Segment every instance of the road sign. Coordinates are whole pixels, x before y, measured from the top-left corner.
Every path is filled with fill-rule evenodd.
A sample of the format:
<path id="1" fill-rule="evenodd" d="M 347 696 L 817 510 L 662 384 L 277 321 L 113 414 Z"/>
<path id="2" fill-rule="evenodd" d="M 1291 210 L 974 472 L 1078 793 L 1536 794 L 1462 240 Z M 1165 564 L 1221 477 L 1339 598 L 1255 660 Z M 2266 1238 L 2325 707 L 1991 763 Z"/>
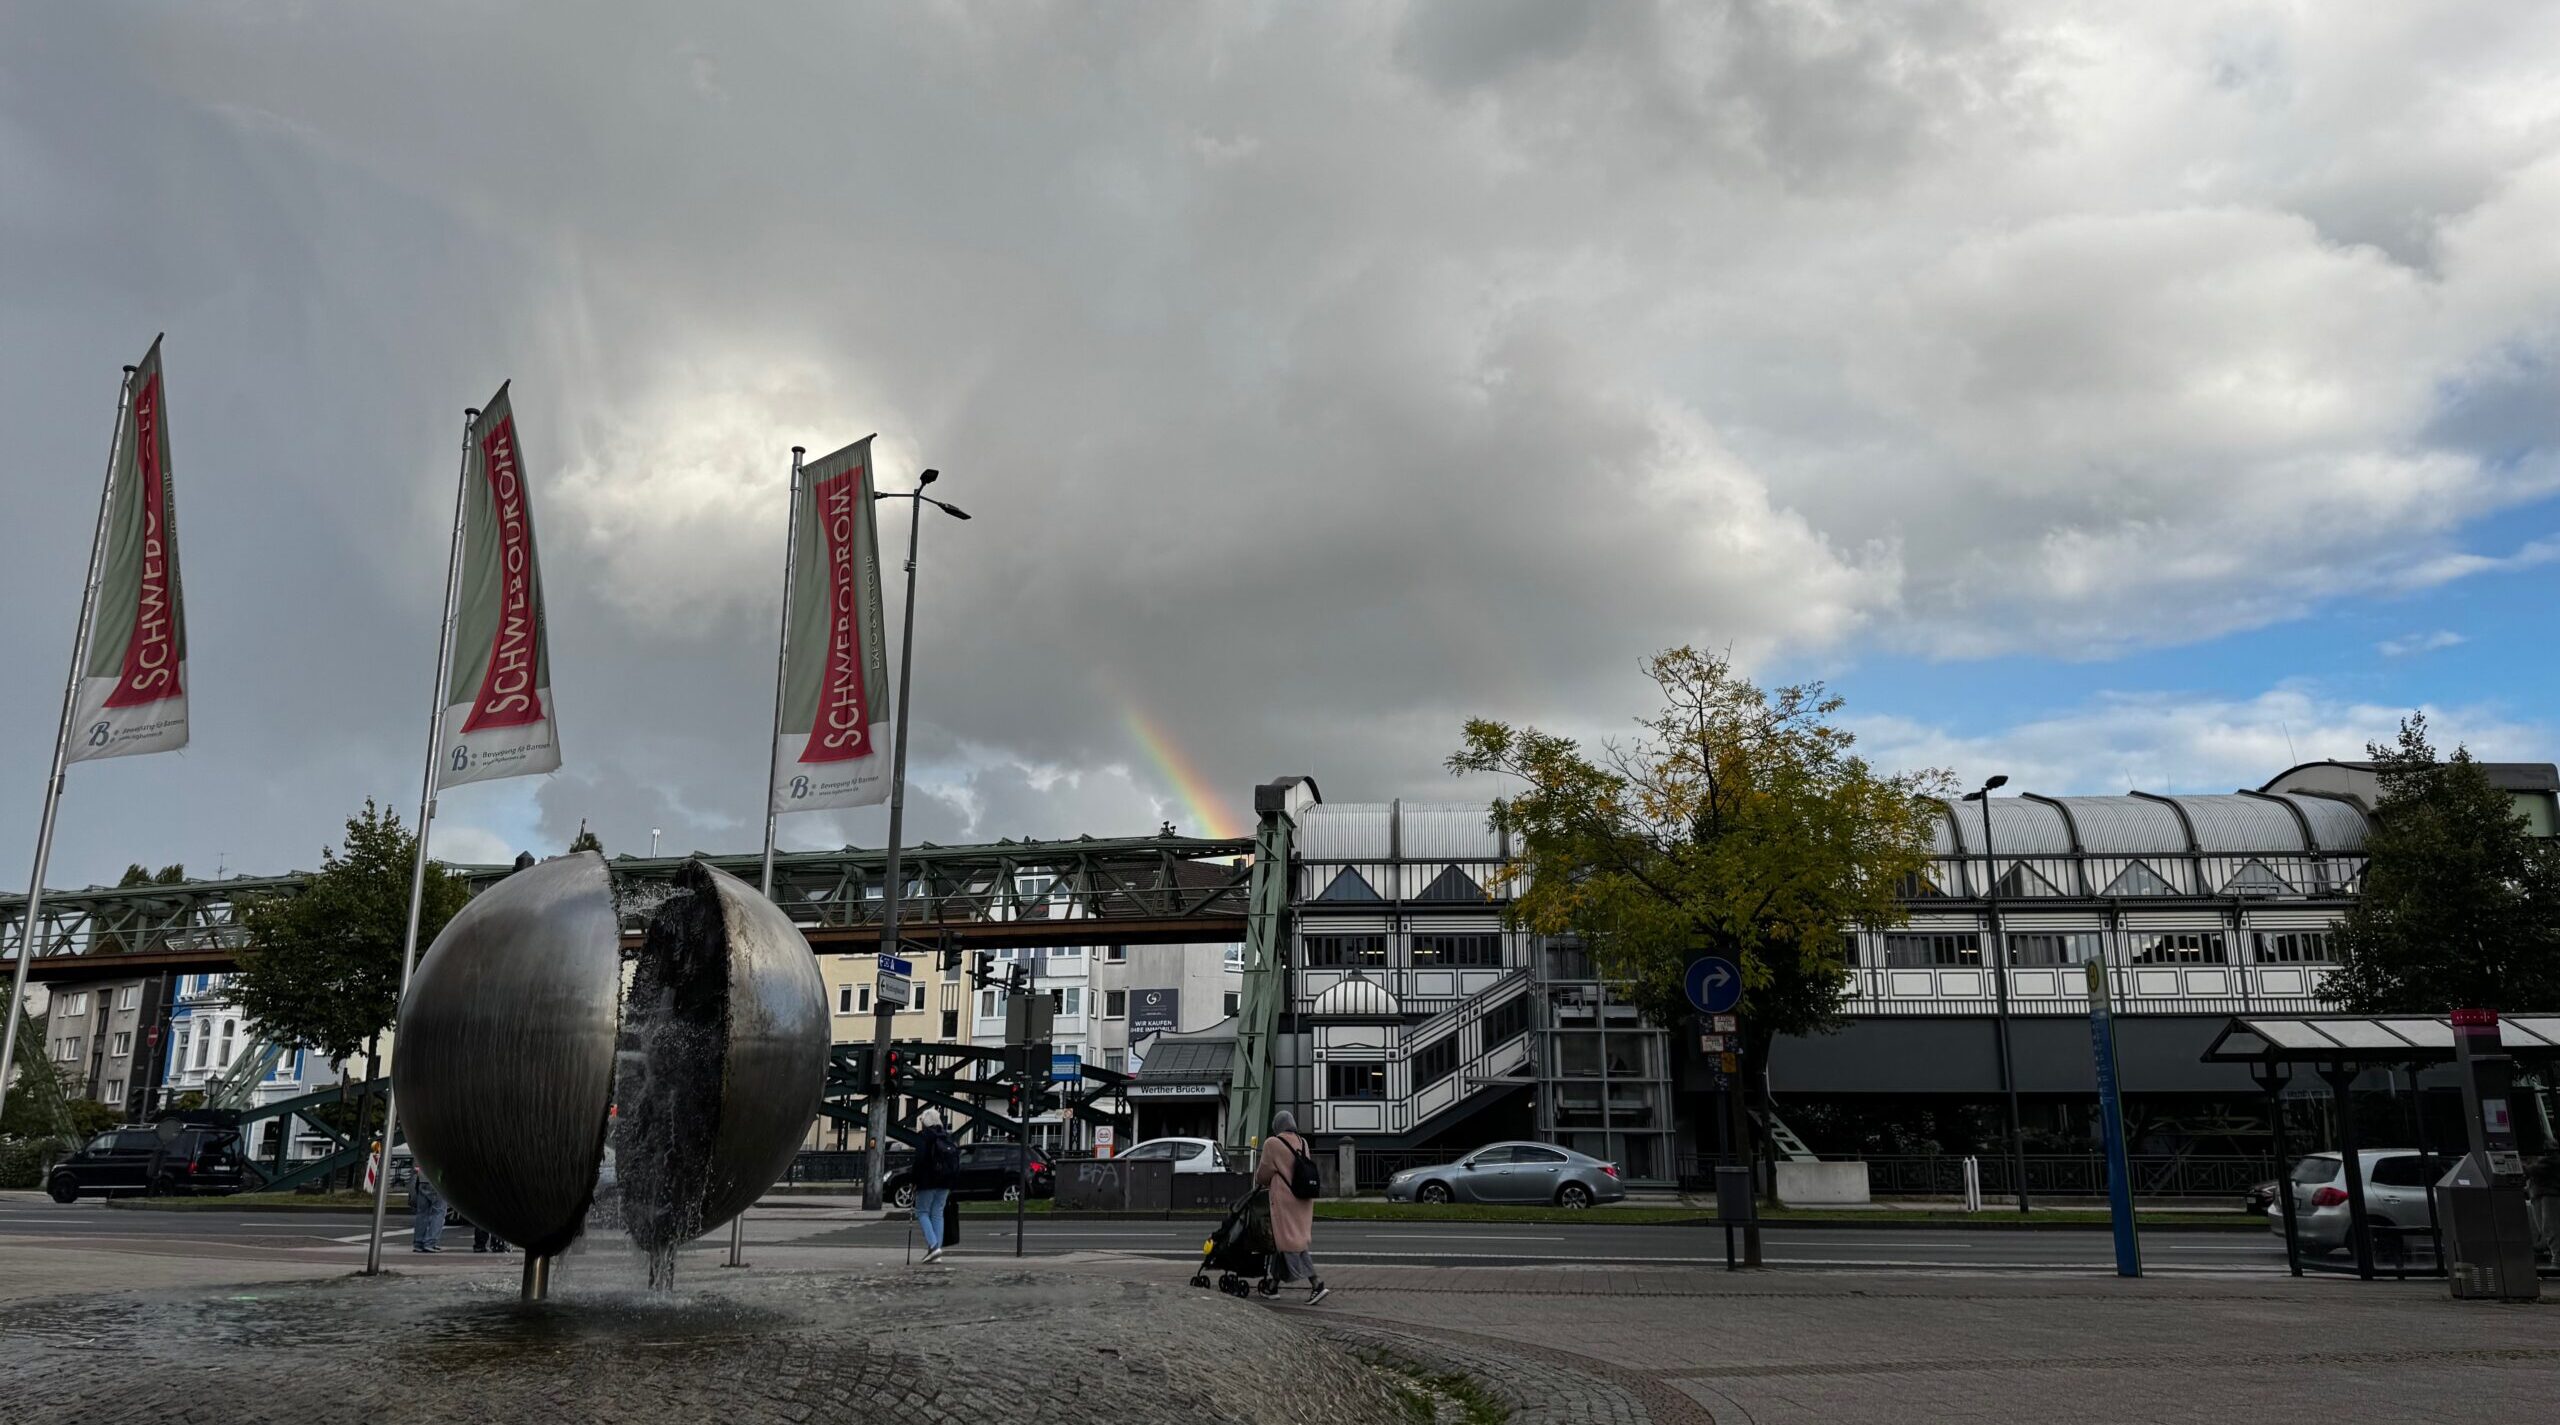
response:
<path id="1" fill-rule="evenodd" d="M 1706 956 L 1690 961 L 1683 981 L 1688 999 L 1698 1011 L 1712 1015 L 1724 1014 L 1735 1009 L 1742 994 L 1743 984 L 1739 968 L 1730 960 L 1714 956 Z"/>
<path id="2" fill-rule="evenodd" d="M 1710 1033 L 1700 1035 L 1700 1050 L 1705 1053 L 1720 1054 L 1727 1051 L 1727 1035 Z"/>
<path id="3" fill-rule="evenodd" d="M 876 978 L 875 993 L 878 1003 L 893 1010 L 905 1008 L 913 1003 L 912 982 L 905 976 L 884 971 Z"/>
<path id="4" fill-rule="evenodd" d="M 883 953 L 877 957 L 879 971 L 884 977 L 893 976 L 903 979 L 912 978 L 914 973 L 913 963 L 902 957 Z"/>
<path id="5" fill-rule="evenodd" d="M 1073 1053 L 1052 1053 L 1049 1063 L 1049 1078 L 1053 1081 L 1074 1081 L 1081 1078 L 1080 1057 Z"/>
<path id="6" fill-rule="evenodd" d="M 1738 1017 L 1731 1014 L 1717 1014 L 1712 1017 L 1711 1031 L 1715 1033 L 1731 1035 L 1738 1032 Z"/>
<path id="7" fill-rule="evenodd" d="M 1739 1072 L 1739 1057 L 1737 1053 L 1731 1052 L 1723 1052 L 1720 1057 L 1720 1069 L 1724 1074 L 1731 1075 Z"/>

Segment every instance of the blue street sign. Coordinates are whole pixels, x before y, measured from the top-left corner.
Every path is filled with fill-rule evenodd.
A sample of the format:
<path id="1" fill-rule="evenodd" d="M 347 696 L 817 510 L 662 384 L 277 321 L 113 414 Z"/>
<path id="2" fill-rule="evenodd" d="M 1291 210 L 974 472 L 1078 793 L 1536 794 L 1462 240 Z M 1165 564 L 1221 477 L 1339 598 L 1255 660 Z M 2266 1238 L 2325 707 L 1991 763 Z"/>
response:
<path id="1" fill-rule="evenodd" d="M 878 958 L 878 969 L 882 974 L 911 979 L 914 975 L 913 966 L 909 960 L 889 954 L 880 954 Z"/>
<path id="2" fill-rule="evenodd" d="M 1051 1056 L 1049 1078 L 1053 1081 L 1075 1081 L 1081 1077 L 1080 1057 L 1072 1053 L 1056 1053 Z"/>
<path id="3" fill-rule="evenodd" d="M 1683 982 L 1688 1001 L 1702 1014 L 1720 1014 L 1730 1012 L 1737 1006 L 1743 992 L 1743 982 L 1739 968 L 1731 961 L 1720 957 L 1709 956 L 1690 961 Z"/>

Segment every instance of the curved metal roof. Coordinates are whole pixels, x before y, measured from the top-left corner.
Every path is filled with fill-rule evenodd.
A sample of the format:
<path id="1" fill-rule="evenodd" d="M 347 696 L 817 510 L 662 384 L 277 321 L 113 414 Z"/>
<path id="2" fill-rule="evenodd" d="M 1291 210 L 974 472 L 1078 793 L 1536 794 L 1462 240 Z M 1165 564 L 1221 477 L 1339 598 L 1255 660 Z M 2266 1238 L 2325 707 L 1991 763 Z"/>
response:
<path id="1" fill-rule="evenodd" d="M 1488 825 L 1490 806 L 1484 803 L 1430 803 L 1406 801 L 1399 804 L 1399 848 L 1404 859 L 1416 861 L 1486 861 L 1500 858 L 1500 840 Z"/>
<path id="2" fill-rule="evenodd" d="M 1293 838 L 1299 859 L 1315 861 L 1384 861 L 1390 858 L 1392 807 L 1387 803 L 1323 803 L 1308 808 L 1300 815 Z"/>
<path id="3" fill-rule="evenodd" d="M 1992 851 L 2002 859 L 2070 855 L 2070 830 L 2077 827 L 2082 849 L 2092 855 L 2187 855 L 2191 849 L 2181 812 L 2194 827 L 2196 847 L 2209 855 L 2298 855 L 2314 848 L 2305 845 L 2302 822 L 2282 802 L 2301 812 L 2321 853 L 2354 852 L 2363 846 L 2366 824 L 2363 814 L 2345 801 L 2297 794 L 2222 794 L 2214 795 L 2068 797 L 2056 799 L 2060 808 L 2028 797 L 1993 797 L 1987 802 Z M 1956 855 L 1956 831 L 1960 831 L 1965 855 L 1983 854 L 1984 803 L 1955 802 L 1956 826 L 1940 818 L 1932 838 L 1937 855 Z"/>
<path id="4" fill-rule="evenodd" d="M 1395 997 L 1381 985 L 1355 972 L 1317 996 L 1311 1007 L 1311 1015 L 1332 1018 L 1392 1018 L 1400 1015 L 1400 1006 Z"/>
<path id="5" fill-rule="evenodd" d="M 1487 825 L 1491 806 L 1481 802 L 1407 802 L 1399 803 L 1323 803 L 1308 808 L 1298 819 L 1295 841 L 1299 858 L 1311 861 L 1385 861 L 1397 856 L 1417 862 L 1487 861 L 1500 859 L 1500 841 Z"/>

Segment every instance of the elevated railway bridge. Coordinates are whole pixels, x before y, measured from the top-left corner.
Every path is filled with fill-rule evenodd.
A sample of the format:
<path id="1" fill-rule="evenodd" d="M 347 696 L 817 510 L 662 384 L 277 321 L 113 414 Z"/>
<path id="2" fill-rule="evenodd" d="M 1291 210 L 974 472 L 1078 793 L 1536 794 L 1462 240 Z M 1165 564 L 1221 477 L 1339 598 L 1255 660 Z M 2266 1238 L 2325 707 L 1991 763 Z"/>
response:
<path id="1" fill-rule="evenodd" d="M 1223 839 L 1171 835 L 923 846 L 902 850 L 901 940 L 908 954 L 1037 947 L 1245 943 L 1246 952 L 1232 1123 L 1259 1123 L 1271 1110 L 1270 1045 L 1280 1010 L 1281 925 L 1286 904 L 1290 821 L 1273 797 L 1255 838 Z M 46 892 L 39 924 L 28 927 L 24 895 L 0 895 L 0 974 L 33 943 L 30 980 L 54 985 L 161 976 L 169 978 L 234 972 L 246 939 L 241 908 L 258 898 L 299 895 L 309 878 L 295 874 Z M 794 918 L 816 954 L 870 954 L 881 950 L 885 851 L 850 848 L 777 855 L 774 899 Z M 330 1140 L 334 1150 L 307 1166 L 263 1165 L 271 1188 L 287 1188 L 350 1166 L 366 1151 L 360 1135 L 325 1125 L 315 1112 L 378 1091 L 378 1080 L 260 1106 L 247 1102 L 259 1074 L 244 1074 L 245 1083 L 225 1084 L 245 1125 L 295 1117 Z M 611 858 L 626 944 L 635 948 L 650 913 L 684 864 L 698 858 L 753 883 L 761 876 L 759 855 Z M 827 1116 L 858 1121 L 872 1087 L 840 1045 L 829 1074 Z M 453 866 L 476 894 L 512 873 L 513 866 Z M 1104 1073 L 1071 1097 L 1072 1110 L 1091 1113 Z M 272 1063 L 263 1045 L 241 1058 Z M 919 1055 L 935 1055 L 946 1046 L 917 1044 Z M 973 1101 L 963 1116 L 985 1117 Z"/>

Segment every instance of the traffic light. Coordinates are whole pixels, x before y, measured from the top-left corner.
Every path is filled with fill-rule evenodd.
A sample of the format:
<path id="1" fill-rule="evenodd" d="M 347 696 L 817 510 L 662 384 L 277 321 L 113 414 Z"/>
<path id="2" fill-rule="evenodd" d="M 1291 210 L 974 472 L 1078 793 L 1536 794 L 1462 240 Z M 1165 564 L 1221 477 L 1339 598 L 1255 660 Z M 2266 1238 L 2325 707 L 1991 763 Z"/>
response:
<path id="1" fill-rule="evenodd" d="M 1020 1082 L 1015 1082 L 1008 1087 L 1008 1116 L 1018 1120 L 1023 1118 L 1024 1090 Z"/>
<path id="2" fill-rule="evenodd" d="M 961 963 L 961 950 L 945 944 L 938 952 L 938 966 L 943 972 L 955 971 Z"/>
<path id="3" fill-rule="evenodd" d="M 904 1072 L 904 1051 L 900 1046 L 892 1045 L 886 1052 L 886 1081 L 893 1088 L 902 1080 Z"/>

